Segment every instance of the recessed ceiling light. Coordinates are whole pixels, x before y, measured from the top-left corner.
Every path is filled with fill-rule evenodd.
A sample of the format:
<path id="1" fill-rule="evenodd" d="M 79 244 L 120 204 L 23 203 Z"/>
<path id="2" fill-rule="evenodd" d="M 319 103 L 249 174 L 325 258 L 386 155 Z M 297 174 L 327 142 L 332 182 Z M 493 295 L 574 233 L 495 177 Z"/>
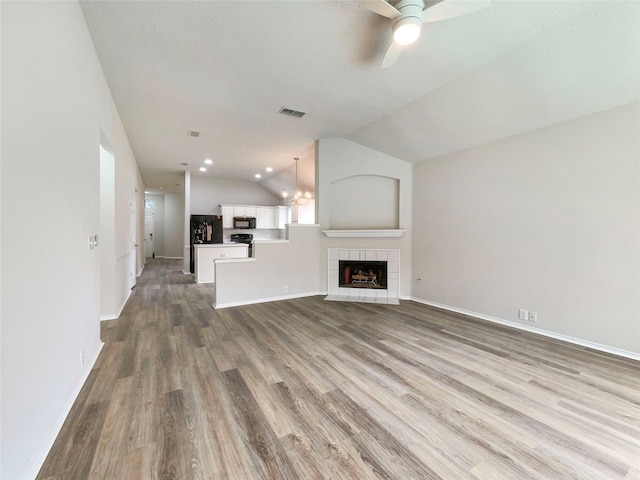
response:
<path id="1" fill-rule="evenodd" d="M 205 172 L 208 170 L 204 167 L 200 167 L 199 171 L 200 170 L 201 172 Z"/>
<path id="2" fill-rule="evenodd" d="M 268 172 L 272 172 L 273 170 L 273 168 L 271 167 L 266 167 L 265 171 L 266 170 Z"/>
<path id="3" fill-rule="evenodd" d="M 257 177 L 258 179 L 261 178 L 262 175 L 258 173 L 257 173 L 254 175 L 256 179 Z"/>
<path id="4" fill-rule="evenodd" d="M 214 162 L 210 159 L 208 158 L 204 160 L 204 163 L 208 165 L 210 165 Z"/>

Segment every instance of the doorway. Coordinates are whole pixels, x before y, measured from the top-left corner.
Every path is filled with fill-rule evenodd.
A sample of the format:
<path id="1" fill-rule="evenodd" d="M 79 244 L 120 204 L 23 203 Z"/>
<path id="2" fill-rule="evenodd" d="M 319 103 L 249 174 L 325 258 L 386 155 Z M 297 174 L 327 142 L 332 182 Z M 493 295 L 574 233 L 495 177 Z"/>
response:
<path id="1" fill-rule="evenodd" d="M 150 215 L 145 215 L 144 232 L 144 250 L 145 258 L 155 258 L 154 241 L 154 236 L 155 220 L 154 213 Z"/>

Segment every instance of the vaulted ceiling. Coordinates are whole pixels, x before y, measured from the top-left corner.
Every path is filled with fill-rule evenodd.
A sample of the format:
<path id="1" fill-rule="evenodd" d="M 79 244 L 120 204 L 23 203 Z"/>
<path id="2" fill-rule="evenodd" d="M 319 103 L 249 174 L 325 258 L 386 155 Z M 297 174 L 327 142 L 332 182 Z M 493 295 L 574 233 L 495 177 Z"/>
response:
<path id="1" fill-rule="evenodd" d="M 344 137 L 413 163 L 639 100 L 640 96 L 640 3 L 635 1 L 493 1 L 487 9 L 452 20 L 425 25 L 418 43 L 406 49 L 394 67 L 380 70 L 381 59 L 391 39 L 390 22 L 347 0 L 181 1 L 107 1 L 81 1 L 82 8 L 105 74 L 148 189 L 173 191 L 181 172 L 188 168 L 193 174 L 264 182 L 265 187 L 276 190 L 293 171 L 293 157 L 301 158 L 300 180 L 307 190 L 313 177 L 314 141 L 321 138 Z M 276 113 L 282 106 L 306 112 L 305 117 L 297 118 Z M 215 162 L 205 174 L 198 171 L 207 157 Z M 197 138 L 188 135 L 189 130 L 201 132 Z M 275 170 L 270 174 L 264 171 L 268 165 Z"/>

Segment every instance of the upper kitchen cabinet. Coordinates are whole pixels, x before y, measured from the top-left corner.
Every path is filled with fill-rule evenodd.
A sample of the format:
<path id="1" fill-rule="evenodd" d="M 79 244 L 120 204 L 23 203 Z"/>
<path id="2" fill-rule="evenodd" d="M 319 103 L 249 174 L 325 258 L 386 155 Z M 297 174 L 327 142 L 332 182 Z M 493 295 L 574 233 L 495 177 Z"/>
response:
<path id="1" fill-rule="evenodd" d="M 279 206 L 275 207 L 276 211 L 276 228 L 281 229 L 286 228 L 286 224 L 291 223 L 291 209 L 286 206 Z"/>
<path id="2" fill-rule="evenodd" d="M 229 229 L 233 228 L 233 217 L 235 216 L 234 207 L 233 205 L 221 205 L 221 213 L 223 217 L 223 229 Z"/>
<path id="3" fill-rule="evenodd" d="M 288 223 L 287 207 L 263 206 L 239 205 L 230 205 L 221 205 L 221 212 L 223 216 L 223 228 L 228 229 L 233 229 L 233 217 L 256 217 L 256 229 L 285 229 L 285 223 Z"/>
<path id="4" fill-rule="evenodd" d="M 257 207 L 257 229 L 273 229 L 278 228 L 276 221 L 277 211 L 277 207 Z"/>
<path id="5" fill-rule="evenodd" d="M 234 208 L 234 216 L 239 217 L 256 217 L 257 215 L 257 208 L 259 207 L 253 206 L 249 206 L 235 205 Z"/>

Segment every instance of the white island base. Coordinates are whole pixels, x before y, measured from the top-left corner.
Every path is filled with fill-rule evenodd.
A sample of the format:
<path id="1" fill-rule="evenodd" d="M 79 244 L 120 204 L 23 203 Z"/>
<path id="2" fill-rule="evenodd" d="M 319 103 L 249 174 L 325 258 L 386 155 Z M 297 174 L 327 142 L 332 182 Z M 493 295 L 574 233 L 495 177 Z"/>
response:
<path id="1" fill-rule="evenodd" d="M 230 259 L 241 259 L 248 258 L 248 245 L 237 243 L 225 243 L 221 244 L 206 244 L 194 245 L 194 251 L 195 257 L 194 268 L 195 282 L 199 284 L 202 283 L 211 283 L 215 282 L 215 266 L 213 262 Z"/>

